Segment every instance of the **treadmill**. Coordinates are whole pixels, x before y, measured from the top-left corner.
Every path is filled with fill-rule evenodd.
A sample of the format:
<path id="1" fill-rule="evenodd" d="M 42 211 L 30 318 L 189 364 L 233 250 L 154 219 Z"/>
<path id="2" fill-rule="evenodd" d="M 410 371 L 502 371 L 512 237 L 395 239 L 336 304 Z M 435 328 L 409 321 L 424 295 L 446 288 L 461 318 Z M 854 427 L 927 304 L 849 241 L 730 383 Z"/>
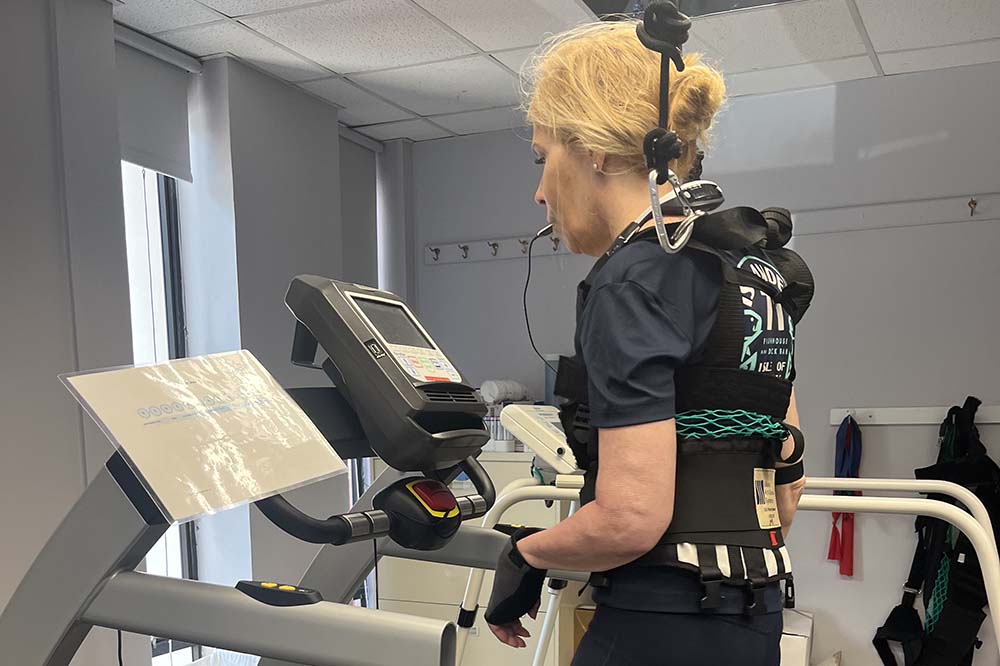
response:
<path id="1" fill-rule="evenodd" d="M 297 320 L 292 362 L 322 369 L 335 386 L 284 391 L 248 351 L 173 361 L 150 367 L 112 369 L 63 377 L 63 381 L 118 448 L 45 545 L 0 616 L 0 647 L 14 665 L 67 666 L 93 625 L 262 656 L 264 664 L 304 664 L 312 666 L 454 666 L 456 629 L 454 623 L 351 606 L 347 604 L 381 555 L 492 569 L 507 536 L 462 522 L 486 514 L 496 498 L 492 483 L 475 458 L 489 437 L 482 421 L 486 406 L 408 308 L 392 293 L 306 274 L 292 280 L 285 301 Z M 144 574 L 134 570 L 170 525 L 250 502 L 291 537 L 326 545 L 302 582 L 241 581 L 235 588 Z M 389 466 L 349 513 L 321 519 L 304 514 L 281 494 L 346 470 L 342 459 L 377 455 Z M 475 484 L 477 494 L 455 498 L 446 485 L 463 472 Z"/>

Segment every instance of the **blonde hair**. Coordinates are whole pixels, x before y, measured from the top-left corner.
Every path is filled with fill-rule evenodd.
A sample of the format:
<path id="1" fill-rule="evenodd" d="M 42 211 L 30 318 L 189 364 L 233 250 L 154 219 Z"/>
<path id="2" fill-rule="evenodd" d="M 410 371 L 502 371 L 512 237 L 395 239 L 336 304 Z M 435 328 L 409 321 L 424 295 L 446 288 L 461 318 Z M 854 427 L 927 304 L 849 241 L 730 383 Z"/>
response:
<path id="1" fill-rule="evenodd" d="M 636 35 L 636 21 L 625 20 L 585 24 L 548 39 L 522 69 L 521 82 L 527 118 L 532 125 L 547 128 L 563 143 L 576 145 L 588 151 L 606 154 L 610 161 L 620 166 L 619 174 L 645 170 L 642 147 L 644 137 L 658 122 L 660 55 L 643 46 Z M 670 166 L 682 180 L 686 178 L 700 147 L 704 146 L 715 116 L 725 101 L 725 84 L 721 73 L 701 62 L 700 55 L 684 56 L 685 68 L 681 73 L 670 65 L 670 115 L 668 125 L 684 142 L 684 154 Z"/>

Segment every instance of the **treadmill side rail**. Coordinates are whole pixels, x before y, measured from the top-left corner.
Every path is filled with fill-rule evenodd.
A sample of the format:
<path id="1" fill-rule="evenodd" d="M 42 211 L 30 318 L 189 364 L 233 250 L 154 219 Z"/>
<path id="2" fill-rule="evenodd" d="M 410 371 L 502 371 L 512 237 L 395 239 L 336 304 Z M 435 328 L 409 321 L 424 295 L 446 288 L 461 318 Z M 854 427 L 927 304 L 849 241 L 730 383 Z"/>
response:
<path id="1" fill-rule="evenodd" d="M 0 616 L 0 649 L 9 663 L 37 666 L 67 666 L 92 627 L 81 619 L 83 613 L 105 581 L 117 572 L 135 568 L 168 528 L 168 524 L 148 525 L 105 466 L 69 512 L 37 557 Z"/>
<path id="2" fill-rule="evenodd" d="M 84 619 L 93 625 L 117 628 L 136 633 L 167 636 L 184 641 L 313 666 L 384 666 L 388 664 L 406 664 L 410 666 L 455 666 L 456 627 L 453 623 L 323 601 L 307 605 L 276 608 L 256 600 L 234 588 L 124 571 L 110 580 L 85 613 Z"/>

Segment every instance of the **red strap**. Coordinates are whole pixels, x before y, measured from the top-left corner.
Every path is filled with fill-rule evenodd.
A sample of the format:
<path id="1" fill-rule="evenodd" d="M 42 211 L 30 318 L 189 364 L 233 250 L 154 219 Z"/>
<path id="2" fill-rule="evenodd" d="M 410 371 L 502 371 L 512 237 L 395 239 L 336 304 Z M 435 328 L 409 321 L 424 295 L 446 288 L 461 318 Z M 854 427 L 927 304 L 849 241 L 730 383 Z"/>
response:
<path id="1" fill-rule="evenodd" d="M 841 514 L 836 512 L 832 514 L 833 522 L 828 553 L 828 560 L 834 561 L 838 561 L 841 559 L 842 549 L 842 544 L 837 524 Z"/>
<path id="2" fill-rule="evenodd" d="M 841 542 L 840 573 L 845 576 L 853 576 L 854 570 L 854 513 L 847 513 L 842 515 Z"/>

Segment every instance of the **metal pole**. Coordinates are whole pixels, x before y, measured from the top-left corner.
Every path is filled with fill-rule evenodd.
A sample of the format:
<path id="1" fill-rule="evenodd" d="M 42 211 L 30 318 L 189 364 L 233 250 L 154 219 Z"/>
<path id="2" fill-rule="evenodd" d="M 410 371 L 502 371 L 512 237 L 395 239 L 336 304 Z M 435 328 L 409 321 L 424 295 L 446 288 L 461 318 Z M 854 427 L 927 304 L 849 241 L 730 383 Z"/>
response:
<path id="1" fill-rule="evenodd" d="M 521 479 L 513 482 L 504 488 L 491 509 L 483 518 L 482 527 L 491 529 L 500 522 L 502 516 L 512 505 L 525 501 L 532 500 L 579 501 L 579 489 L 563 489 L 550 486 L 539 486 L 535 479 Z M 479 598 L 485 573 L 484 569 L 471 569 L 465 594 L 461 607 L 465 611 L 475 611 L 478 607 Z M 462 663 L 471 628 L 459 627 L 457 634 L 456 664 Z"/>
<path id="2" fill-rule="evenodd" d="M 550 597 L 545 616 L 539 636 L 532 666 L 542 666 L 554 631 L 559 611 L 559 604 L 562 594 L 565 589 L 565 582 L 559 588 L 549 588 Z M 571 501 L 567 517 L 571 517 L 576 512 L 578 505 L 578 501 Z"/>

